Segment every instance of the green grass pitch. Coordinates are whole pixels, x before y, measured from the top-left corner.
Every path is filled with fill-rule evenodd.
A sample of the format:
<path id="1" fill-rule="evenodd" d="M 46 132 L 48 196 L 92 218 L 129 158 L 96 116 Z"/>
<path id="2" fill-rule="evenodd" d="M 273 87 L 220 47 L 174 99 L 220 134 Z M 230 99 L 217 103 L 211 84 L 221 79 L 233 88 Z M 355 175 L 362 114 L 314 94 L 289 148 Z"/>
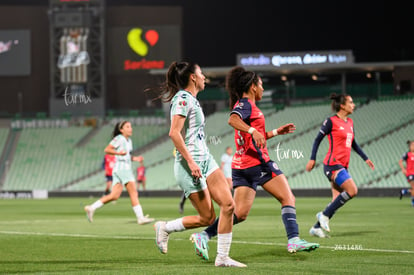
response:
<path id="1" fill-rule="evenodd" d="M 233 241 L 230 253 L 231 257 L 248 265 L 245 269 L 221 268 L 213 266 L 216 253 L 216 240 L 210 241 L 210 262 L 203 261 L 195 255 L 192 243 L 188 240 L 190 234 L 200 230 L 190 230 L 171 234 L 169 244 L 168 254 L 162 255 L 155 246 L 153 225 L 137 225 L 128 197 L 122 198 L 115 203 L 110 203 L 95 212 L 94 223 L 88 223 L 83 209 L 83 205 L 92 203 L 98 198 L 50 198 L 46 200 L 0 200 L 0 274 L 235 274 L 414 274 L 414 209 L 411 205 L 408 197 L 400 201 L 397 196 L 393 198 L 355 198 L 339 210 L 330 223 L 331 229 L 331 239 L 320 239 L 309 236 L 308 231 L 315 221 L 315 214 L 326 206 L 331 198 L 296 198 L 297 218 L 302 239 L 320 243 L 320 248 L 315 251 L 289 254 L 286 247 L 287 240 L 280 214 L 280 203 L 273 198 L 265 197 L 257 198 L 247 220 L 235 226 L 233 232 Z M 180 216 L 178 209 L 179 198 L 158 198 L 144 197 L 140 199 L 144 212 L 157 220 L 170 220 Z M 185 206 L 184 215 L 191 215 L 196 213 L 188 200 Z"/>

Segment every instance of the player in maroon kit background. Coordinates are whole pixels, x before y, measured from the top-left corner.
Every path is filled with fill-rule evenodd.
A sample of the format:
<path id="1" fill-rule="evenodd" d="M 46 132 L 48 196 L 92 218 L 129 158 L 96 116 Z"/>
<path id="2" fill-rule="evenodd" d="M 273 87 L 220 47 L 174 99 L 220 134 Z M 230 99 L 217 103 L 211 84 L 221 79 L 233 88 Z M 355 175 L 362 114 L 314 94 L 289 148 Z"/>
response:
<path id="1" fill-rule="evenodd" d="M 409 151 L 405 153 L 399 161 L 399 165 L 403 174 L 407 177 L 407 182 L 411 185 L 411 189 L 402 189 L 400 192 L 400 199 L 402 199 L 402 196 L 408 193 L 411 193 L 411 204 L 414 208 L 414 140 L 410 141 L 406 141 L 409 147 Z M 405 161 L 406 162 L 406 166 L 404 167 L 403 161 L 404 162 Z"/>
<path id="2" fill-rule="evenodd" d="M 116 158 L 115 160 L 115 155 L 105 154 L 103 162 L 103 168 L 105 171 L 106 184 L 105 193 L 103 194 L 107 195 L 109 194 L 112 186 L 112 171 L 115 164 Z"/>
<path id="3" fill-rule="evenodd" d="M 326 119 L 321 127 L 317 136 L 314 141 L 310 159 L 306 166 L 306 171 L 311 171 L 314 167 L 318 148 L 323 138 L 327 135 L 329 142 L 329 150 L 323 162 L 325 175 L 331 183 L 332 193 L 332 200 L 325 209 L 317 214 L 317 223 L 308 231 L 311 235 L 323 238 L 328 236 L 325 232 L 330 232 L 329 221 L 338 209 L 352 198 L 357 195 L 358 190 L 354 181 L 348 172 L 351 149 L 354 149 L 373 171 L 374 165 L 357 143 L 355 139 L 355 132 L 352 119 L 347 116 L 353 113 L 355 105 L 350 95 L 344 94 L 334 94 L 329 97 L 332 99 L 332 109 L 336 114 Z"/>

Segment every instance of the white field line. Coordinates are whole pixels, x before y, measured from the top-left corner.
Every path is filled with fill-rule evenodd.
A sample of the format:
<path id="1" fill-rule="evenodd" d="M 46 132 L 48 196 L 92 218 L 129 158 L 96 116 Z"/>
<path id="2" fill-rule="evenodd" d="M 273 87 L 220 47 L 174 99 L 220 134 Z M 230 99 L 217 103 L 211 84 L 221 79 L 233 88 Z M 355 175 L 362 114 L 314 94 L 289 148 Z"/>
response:
<path id="1" fill-rule="evenodd" d="M 154 238 L 145 237 L 129 236 L 105 236 L 99 235 L 77 234 L 55 233 L 31 232 L 7 231 L 0 231 L 0 234 L 9 235 L 24 235 L 47 236 L 63 237 L 86 238 L 91 238 L 114 239 L 125 239 L 148 240 L 154 240 Z M 375 248 L 364 248 L 360 247 L 353 249 L 337 249 L 336 247 L 328 246 L 321 246 L 320 249 L 329 249 L 333 251 L 349 250 L 356 251 L 376 252 L 393 253 L 403 253 L 414 254 L 414 251 L 404 250 L 377 249 Z M 286 246 L 286 243 L 281 244 L 283 243 L 255 242 L 241 241 L 233 240 L 232 243 L 250 245 L 278 246 Z M 178 241 L 188 241 L 188 239 L 175 238 L 171 240 Z M 216 242 L 216 240 L 211 240 L 211 242 Z"/>

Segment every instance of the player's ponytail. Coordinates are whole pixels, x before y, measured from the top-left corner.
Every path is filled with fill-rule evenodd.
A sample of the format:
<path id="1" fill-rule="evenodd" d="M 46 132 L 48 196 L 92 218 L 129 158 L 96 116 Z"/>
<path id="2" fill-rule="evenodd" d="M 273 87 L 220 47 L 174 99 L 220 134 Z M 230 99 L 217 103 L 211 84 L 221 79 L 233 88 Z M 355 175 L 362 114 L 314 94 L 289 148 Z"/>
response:
<path id="1" fill-rule="evenodd" d="M 190 80 L 190 75 L 195 73 L 198 64 L 194 63 L 190 61 L 181 61 L 179 62 L 175 61 L 170 64 L 167 72 L 165 82 L 161 84 L 159 88 L 160 92 L 156 99 L 160 99 L 164 102 L 170 102 L 175 95 L 179 90 L 187 87 Z M 147 93 L 153 89 L 146 89 Z"/>
<path id="2" fill-rule="evenodd" d="M 340 110 L 340 106 L 345 104 L 346 102 L 346 98 L 350 95 L 343 93 L 345 94 L 340 94 L 332 93 L 330 96 L 331 101 L 332 99 L 331 107 L 334 112 L 338 112 Z"/>
<path id="3" fill-rule="evenodd" d="M 116 124 L 113 131 L 112 135 L 112 139 L 113 138 L 119 135 L 119 134 L 123 134 L 121 132 L 121 130 L 123 127 L 128 121 L 124 120 L 126 121 L 121 121 L 117 123 Z"/>
<path id="4" fill-rule="evenodd" d="M 228 91 L 230 99 L 229 106 L 231 111 L 233 108 L 235 103 L 242 97 L 245 92 L 247 93 L 249 89 L 252 84 L 257 84 L 259 80 L 259 76 L 254 72 L 245 70 L 242 66 L 236 66 L 227 73 L 226 80 L 226 90 Z"/>

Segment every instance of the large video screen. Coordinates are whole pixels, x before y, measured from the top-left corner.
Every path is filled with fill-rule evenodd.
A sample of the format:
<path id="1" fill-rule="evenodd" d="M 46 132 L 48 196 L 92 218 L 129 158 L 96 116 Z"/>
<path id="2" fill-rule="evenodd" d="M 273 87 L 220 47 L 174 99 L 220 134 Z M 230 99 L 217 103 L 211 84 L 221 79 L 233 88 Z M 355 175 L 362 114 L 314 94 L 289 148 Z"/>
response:
<path id="1" fill-rule="evenodd" d="M 31 70 L 30 45 L 30 30 L 23 30 L 19 29 L 11 30 L 0 30 L 0 76 L 26 76 L 30 75 Z"/>
<path id="2" fill-rule="evenodd" d="M 181 58 L 181 33 L 179 25 L 162 25 L 158 26 L 145 26 L 119 27 L 109 28 L 107 35 L 108 47 L 108 74 L 124 74 L 153 69 L 164 69 L 169 67 L 170 63 Z"/>

